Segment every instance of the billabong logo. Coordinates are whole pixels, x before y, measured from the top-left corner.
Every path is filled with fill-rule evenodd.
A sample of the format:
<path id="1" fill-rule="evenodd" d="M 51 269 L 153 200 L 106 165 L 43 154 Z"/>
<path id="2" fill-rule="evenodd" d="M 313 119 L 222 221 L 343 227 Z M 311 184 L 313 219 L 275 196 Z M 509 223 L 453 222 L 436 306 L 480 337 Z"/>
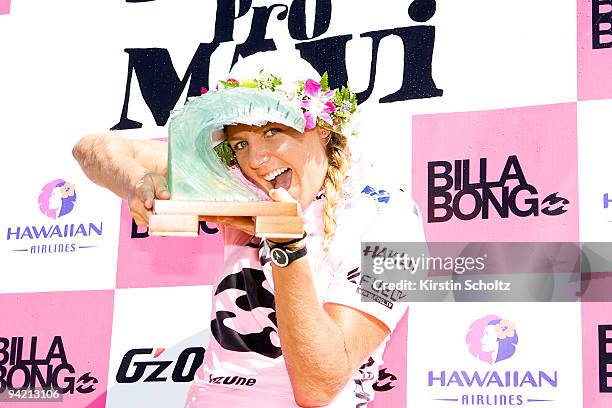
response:
<path id="1" fill-rule="evenodd" d="M 62 179 L 56 179 L 46 184 L 42 189 L 38 197 L 39 209 L 45 215 L 53 219 L 57 219 L 70 213 L 74 208 L 77 198 L 74 184 L 68 182 Z"/>
<path id="2" fill-rule="evenodd" d="M 0 394 L 4 393 L 6 389 L 32 390 L 45 387 L 57 390 L 64 394 L 86 394 L 95 391 L 99 380 L 89 371 L 82 375 L 75 381 L 77 371 L 74 365 L 69 362 L 62 338 L 58 335 L 53 337 L 49 347 L 44 347 L 46 339 L 38 336 L 26 337 L 0 337 Z"/>
<path id="3" fill-rule="evenodd" d="M 494 315 L 489 315 L 473 322 L 470 327 L 466 337 L 466 341 L 470 353 L 475 357 L 482 361 L 492 364 L 508 359 L 514 355 L 518 341 L 518 337 L 514 323 Z"/>
<path id="4" fill-rule="evenodd" d="M 541 199 L 539 190 L 532 184 L 528 182 L 524 172 L 516 155 L 510 155 L 507 160 L 499 178 L 490 179 L 488 171 L 488 158 L 479 158 L 477 172 L 474 176 L 472 159 L 448 161 L 428 161 L 428 223 L 447 222 L 454 217 L 463 221 L 471 220 L 476 218 L 487 219 L 495 212 L 501 218 L 509 218 L 510 214 L 518 217 L 541 216 L 558 216 L 568 212 L 566 206 L 570 205 L 570 200 L 554 192 Z"/>

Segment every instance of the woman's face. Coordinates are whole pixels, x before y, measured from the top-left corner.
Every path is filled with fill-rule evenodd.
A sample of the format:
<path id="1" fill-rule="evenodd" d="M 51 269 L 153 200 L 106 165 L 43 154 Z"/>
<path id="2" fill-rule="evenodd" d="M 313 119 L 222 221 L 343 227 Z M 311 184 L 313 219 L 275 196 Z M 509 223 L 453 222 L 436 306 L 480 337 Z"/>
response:
<path id="1" fill-rule="evenodd" d="M 329 133 L 319 127 L 302 133 L 283 125 L 269 122 L 266 126 L 234 125 L 227 127 L 228 142 L 234 151 L 239 165 L 244 175 L 266 192 L 272 189 L 283 187 L 305 208 L 312 202 L 322 186 L 327 172 L 328 162 L 324 142 Z"/>
<path id="2" fill-rule="evenodd" d="M 498 345 L 497 342 L 497 333 L 494 326 L 488 324 L 484 330 L 483 335 L 481 339 L 482 350 L 487 352 L 491 352 L 496 350 Z"/>
<path id="3" fill-rule="evenodd" d="M 49 209 L 59 209 L 61 206 L 62 202 L 62 198 L 61 191 L 60 187 L 55 187 L 52 191 L 51 195 L 49 199 L 49 203 L 48 205 Z"/>

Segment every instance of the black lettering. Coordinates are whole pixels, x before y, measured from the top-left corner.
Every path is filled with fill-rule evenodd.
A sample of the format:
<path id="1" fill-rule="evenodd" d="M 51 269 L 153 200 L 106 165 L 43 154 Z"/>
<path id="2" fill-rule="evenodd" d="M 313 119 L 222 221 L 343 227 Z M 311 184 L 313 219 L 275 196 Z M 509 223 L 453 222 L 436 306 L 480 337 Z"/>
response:
<path id="1" fill-rule="evenodd" d="M 520 164 L 516 155 L 513 155 L 508 157 L 507 161 L 501 175 L 499 182 L 490 184 L 491 187 L 501 187 L 505 185 L 509 179 L 514 179 L 518 180 L 519 185 L 528 185 L 527 181 L 521 168 Z M 511 170 L 514 170 L 514 173 L 511 173 Z"/>
<path id="2" fill-rule="evenodd" d="M 122 359 L 120 366 L 116 375 L 116 381 L 119 383 L 134 383 L 138 381 L 143 376 L 146 367 L 146 363 L 133 363 L 136 368 L 133 374 L 128 377 L 127 372 L 131 365 L 133 357 L 137 355 L 148 355 L 152 353 L 153 349 L 151 348 L 142 348 L 140 349 L 134 349 L 130 350 L 126 353 Z"/>
<path id="3" fill-rule="evenodd" d="M 232 62 L 232 66 L 237 62 L 239 56 L 245 58 L 256 53 L 261 52 L 272 51 L 277 49 L 274 40 L 266 38 L 266 31 L 270 17 L 274 9 L 278 7 L 283 9 L 277 16 L 277 20 L 284 20 L 287 16 L 289 8 L 283 4 L 275 4 L 265 7 L 253 7 L 254 12 L 250 32 L 248 37 L 245 42 L 236 46 L 234 56 Z"/>
<path id="4" fill-rule="evenodd" d="M 289 32 L 292 38 L 296 40 L 308 40 L 313 39 L 325 33 L 329 28 L 331 20 L 332 8 L 331 0 L 313 0 L 316 1 L 313 33 L 313 37 L 308 37 L 306 30 L 306 11 L 305 13 L 306 0 L 294 0 L 291 5 L 289 13 L 288 24 Z"/>
<path id="5" fill-rule="evenodd" d="M 142 381 L 144 382 L 163 382 L 167 380 L 167 377 L 159 377 L 159 375 L 173 362 L 169 361 L 157 361 L 153 362 L 143 363 L 149 366 L 157 366 L 157 368 L 153 370 L 153 372 Z"/>
<path id="6" fill-rule="evenodd" d="M 528 198 L 523 201 L 530 206 L 528 209 L 524 210 L 519 209 L 517 203 L 517 195 L 522 191 L 527 191 L 535 196 L 538 193 L 536 188 L 531 185 L 527 184 L 516 186 L 511 192 L 509 198 L 509 203 L 510 209 L 514 215 L 521 217 L 526 217 L 531 215 L 538 216 L 538 202 L 537 198 Z"/>
<path id="7" fill-rule="evenodd" d="M 372 52 L 369 84 L 367 89 L 357 95 L 360 102 L 366 101 L 373 92 L 379 46 L 382 39 L 391 35 L 400 37 L 403 44 L 404 63 L 403 68 L 403 81 L 399 90 L 380 99 L 379 103 L 387 103 L 408 100 L 443 96 L 443 91 L 437 88 L 432 77 L 432 61 L 435 36 L 435 26 L 411 26 L 363 33 L 360 37 L 368 37 L 372 39 Z"/>
<path id="8" fill-rule="evenodd" d="M 54 368 L 53 377 L 52 385 L 53 383 L 53 388 L 58 390 L 65 394 L 68 393 L 72 394 L 74 391 L 74 376 L 64 376 L 63 378 L 65 386 L 60 386 L 59 381 L 60 371 L 65 370 L 71 374 L 75 373 L 74 367 L 69 364 L 61 364 Z"/>
<path id="9" fill-rule="evenodd" d="M 211 55 L 218 47 L 220 43 L 200 43 L 182 79 L 179 78 L 173 66 L 168 49 L 152 48 L 126 48 L 125 52 L 129 55 L 125 95 L 120 121 L 111 128 L 115 130 L 142 128 L 142 123 L 127 118 L 130 96 L 132 70 L 136 74 L 142 95 L 158 126 L 165 126 L 171 111 L 176 105 L 189 80 L 187 97 L 200 95 L 202 87 L 209 87 L 209 68 Z"/>
<path id="10" fill-rule="evenodd" d="M 595 49 L 608 48 L 612 47 L 612 0 L 591 0 L 592 6 L 592 48 Z M 599 12 L 602 5 L 609 10 L 603 12 Z"/>
<path id="11" fill-rule="evenodd" d="M 233 41 L 233 36 L 235 20 L 245 15 L 250 9 L 252 2 L 251 0 L 238 0 L 239 6 L 238 14 L 236 14 L 235 6 L 236 0 L 217 0 L 217 7 L 215 23 L 215 35 L 213 43 L 220 43 Z"/>
<path id="12" fill-rule="evenodd" d="M 178 358 L 174 369 L 172 375 L 172 380 L 175 382 L 189 382 L 193 380 L 196 372 L 203 362 L 205 353 L 205 349 L 201 347 L 191 347 L 182 351 Z M 184 369 L 189 358 L 193 353 L 194 359 L 189 370 L 188 370 L 187 374 L 183 375 Z"/>
<path id="13" fill-rule="evenodd" d="M 143 232 L 138 232 L 139 227 L 136 223 L 134 219 L 132 217 L 131 234 L 131 238 L 133 239 L 146 238 L 149 236 L 148 228 Z"/>
<path id="14" fill-rule="evenodd" d="M 508 203 L 509 193 L 509 187 L 502 187 L 502 192 L 501 203 L 490 188 L 486 187 L 482 189 L 482 219 L 489 219 L 489 207 L 491 203 L 492 203 L 498 214 L 502 218 L 508 218 L 509 214 L 509 207 Z"/>
<path id="15" fill-rule="evenodd" d="M 59 358 L 62 364 L 68 364 L 66 357 L 65 352 L 62 341 L 61 336 L 55 336 L 50 347 L 47 357 L 45 361 L 46 364 L 51 364 L 51 360 L 55 358 Z M 32 341 L 36 344 L 36 337 L 33 337 Z M 57 349 L 57 351 L 53 350 Z"/>
<path id="16" fill-rule="evenodd" d="M 453 201 L 453 211 L 455 216 L 461 220 L 470 220 L 475 218 L 480 212 L 482 208 L 482 198 L 480 194 L 477 190 L 473 189 L 465 189 L 460 191 L 454 196 Z M 461 209 L 460 202 L 463 197 L 468 195 L 472 196 L 474 199 L 474 207 L 472 211 L 466 214 L 463 213 Z"/>
<path id="17" fill-rule="evenodd" d="M 335 36 L 317 40 L 299 43 L 295 47 L 300 53 L 301 57 L 309 63 L 320 75 L 327 71 L 329 78 L 329 85 L 332 90 L 348 83 L 348 77 L 346 65 L 346 45 L 349 40 L 352 39 L 352 35 L 345 35 Z M 363 100 L 358 101 L 363 103 Z"/>

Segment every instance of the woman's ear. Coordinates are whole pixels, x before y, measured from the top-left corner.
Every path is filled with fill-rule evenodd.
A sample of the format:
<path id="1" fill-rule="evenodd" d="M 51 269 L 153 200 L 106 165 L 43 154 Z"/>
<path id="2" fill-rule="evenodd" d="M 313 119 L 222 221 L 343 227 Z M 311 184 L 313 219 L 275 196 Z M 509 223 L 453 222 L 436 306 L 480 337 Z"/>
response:
<path id="1" fill-rule="evenodd" d="M 318 129 L 320 139 L 323 140 L 327 139 L 330 137 L 331 131 L 328 129 L 324 128 L 320 126 L 317 126 L 317 131 Z"/>

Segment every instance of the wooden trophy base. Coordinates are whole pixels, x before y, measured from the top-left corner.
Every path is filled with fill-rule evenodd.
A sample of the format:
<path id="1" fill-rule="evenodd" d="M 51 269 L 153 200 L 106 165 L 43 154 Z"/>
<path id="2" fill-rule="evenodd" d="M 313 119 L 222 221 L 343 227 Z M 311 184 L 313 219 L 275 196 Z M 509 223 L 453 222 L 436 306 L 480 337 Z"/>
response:
<path id="1" fill-rule="evenodd" d="M 255 236 L 263 238 L 299 238 L 303 236 L 303 224 L 298 214 L 298 203 L 267 202 L 269 201 L 250 202 L 187 201 L 180 200 L 154 200 L 154 211 L 149 220 L 149 231 L 150 235 L 167 236 L 189 236 L 193 237 L 198 235 L 200 219 L 206 216 L 242 216 L 255 217 Z"/>

